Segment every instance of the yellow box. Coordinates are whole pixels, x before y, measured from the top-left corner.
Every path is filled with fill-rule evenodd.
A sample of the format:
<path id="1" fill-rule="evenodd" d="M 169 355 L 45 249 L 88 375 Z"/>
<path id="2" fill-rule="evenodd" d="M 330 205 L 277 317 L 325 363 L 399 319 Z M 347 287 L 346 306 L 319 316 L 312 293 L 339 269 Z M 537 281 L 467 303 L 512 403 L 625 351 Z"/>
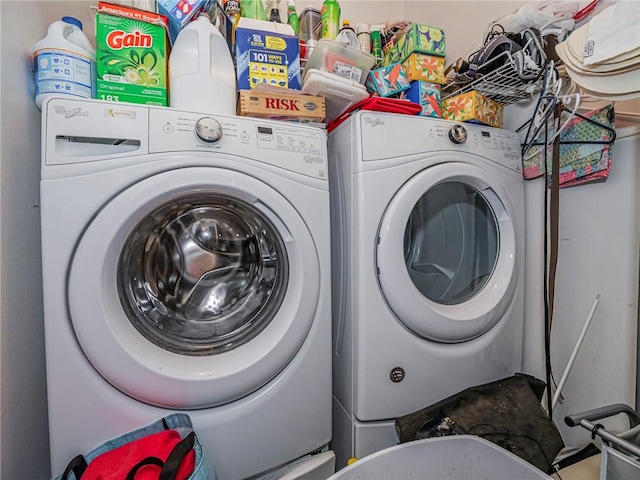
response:
<path id="1" fill-rule="evenodd" d="M 253 90 L 240 90 L 239 115 L 273 119 L 305 121 L 314 122 L 321 122 L 325 117 L 325 98 L 321 97 L 301 94 L 279 93 L 270 91 L 265 93 L 255 89 Z"/>
<path id="2" fill-rule="evenodd" d="M 455 121 L 462 121 L 482 124 L 499 128 L 502 128 L 503 122 L 503 105 L 500 104 L 488 98 L 473 89 L 472 91 L 458 95 L 442 100 L 442 118 Z"/>
<path id="3" fill-rule="evenodd" d="M 412 53 L 402 64 L 406 75 L 409 81 L 424 81 L 439 84 L 446 84 L 445 73 L 445 58 L 417 53 Z"/>

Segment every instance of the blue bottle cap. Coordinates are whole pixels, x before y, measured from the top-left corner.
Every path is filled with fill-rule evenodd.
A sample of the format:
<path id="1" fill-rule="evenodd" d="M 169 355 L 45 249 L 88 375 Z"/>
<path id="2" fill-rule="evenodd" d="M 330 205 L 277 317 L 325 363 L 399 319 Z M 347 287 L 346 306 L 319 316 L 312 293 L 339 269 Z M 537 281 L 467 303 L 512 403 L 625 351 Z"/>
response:
<path id="1" fill-rule="evenodd" d="M 81 21 L 75 18 L 76 17 L 66 16 L 62 16 L 61 20 L 67 23 L 74 25 L 78 27 L 82 30 L 83 27 Z"/>

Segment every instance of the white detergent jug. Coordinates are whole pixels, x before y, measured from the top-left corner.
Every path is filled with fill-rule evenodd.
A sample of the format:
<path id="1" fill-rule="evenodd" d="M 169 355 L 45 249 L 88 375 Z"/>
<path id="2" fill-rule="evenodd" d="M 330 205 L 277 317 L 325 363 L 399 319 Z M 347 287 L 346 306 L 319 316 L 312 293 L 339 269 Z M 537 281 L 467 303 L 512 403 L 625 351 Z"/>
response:
<path id="1" fill-rule="evenodd" d="M 62 20 L 54 22 L 48 28 L 47 36 L 35 44 L 33 56 L 34 60 L 34 74 L 36 90 L 35 100 L 39 109 L 46 97 L 57 95 L 69 95 L 84 98 L 95 98 L 96 88 L 96 51 L 82 30 L 82 23 L 74 17 L 62 17 Z"/>
<path id="2" fill-rule="evenodd" d="M 232 58 L 225 39 L 215 26 L 210 21 L 206 14 L 201 14 L 198 18 L 187 25 L 179 32 L 169 57 L 168 65 L 170 84 L 169 106 L 181 109 L 213 114 L 236 115 L 236 77 Z"/>

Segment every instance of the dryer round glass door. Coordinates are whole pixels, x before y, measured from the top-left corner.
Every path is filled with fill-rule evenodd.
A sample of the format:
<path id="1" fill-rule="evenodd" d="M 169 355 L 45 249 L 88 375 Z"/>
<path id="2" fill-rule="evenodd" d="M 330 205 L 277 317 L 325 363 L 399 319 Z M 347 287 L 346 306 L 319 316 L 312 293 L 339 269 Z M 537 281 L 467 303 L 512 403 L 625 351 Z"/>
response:
<path id="1" fill-rule="evenodd" d="M 94 218 L 79 241 L 70 267 L 68 290 L 70 316 L 78 340 L 91 364 L 108 382 L 131 397 L 153 405 L 179 409 L 202 408 L 223 404 L 247 395 L 269 382 L 288 364 L 302 346 L 315 318 L 320 286 L 319 261 L 309 229 L 292 205 L 276 190 L 251 176 L 219 168 L 192 167 L 157 174 L 132 185 L 109 201 Z"/>
<path id="2" fill-rule="evenodd" d="M 467 341 L 485 333 L 501 319 L 512 301 L 517 280 L 516 267 L 516 244 L 512 213 L 514 209 L 505 189 L 485 171 L 476 166 L 459 162 L 449 162 L 427 168 L 414 176 L 397 192 L 388 206 L 381 223 L 376 258 L 380 287 L 389 306 L 400 321 L 414 333 L 426 339 L 448 343 Z"/>

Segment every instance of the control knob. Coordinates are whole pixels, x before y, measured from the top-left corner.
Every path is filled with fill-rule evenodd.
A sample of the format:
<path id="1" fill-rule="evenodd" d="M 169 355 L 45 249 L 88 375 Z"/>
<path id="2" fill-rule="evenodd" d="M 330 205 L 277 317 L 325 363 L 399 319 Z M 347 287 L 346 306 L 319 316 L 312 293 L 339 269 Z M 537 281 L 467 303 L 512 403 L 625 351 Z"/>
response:
<path id="1" fill-rule="evenodd" d="M 448 133 L 449 139 L 455 144 L 461 144 L 466 142 L 467 138 L 467 132 L 464 126 L 458 124 L 451 127 Z"/>
<path id="2" fill-rule="evenodd" d="M 218 142 L 222 136 L 222 126 L 217 120 L 211 117 L 203 117 L 196 121 L 195 129 L 195 133 L 198 139 L 206 143 L 210 144 Z"/>

